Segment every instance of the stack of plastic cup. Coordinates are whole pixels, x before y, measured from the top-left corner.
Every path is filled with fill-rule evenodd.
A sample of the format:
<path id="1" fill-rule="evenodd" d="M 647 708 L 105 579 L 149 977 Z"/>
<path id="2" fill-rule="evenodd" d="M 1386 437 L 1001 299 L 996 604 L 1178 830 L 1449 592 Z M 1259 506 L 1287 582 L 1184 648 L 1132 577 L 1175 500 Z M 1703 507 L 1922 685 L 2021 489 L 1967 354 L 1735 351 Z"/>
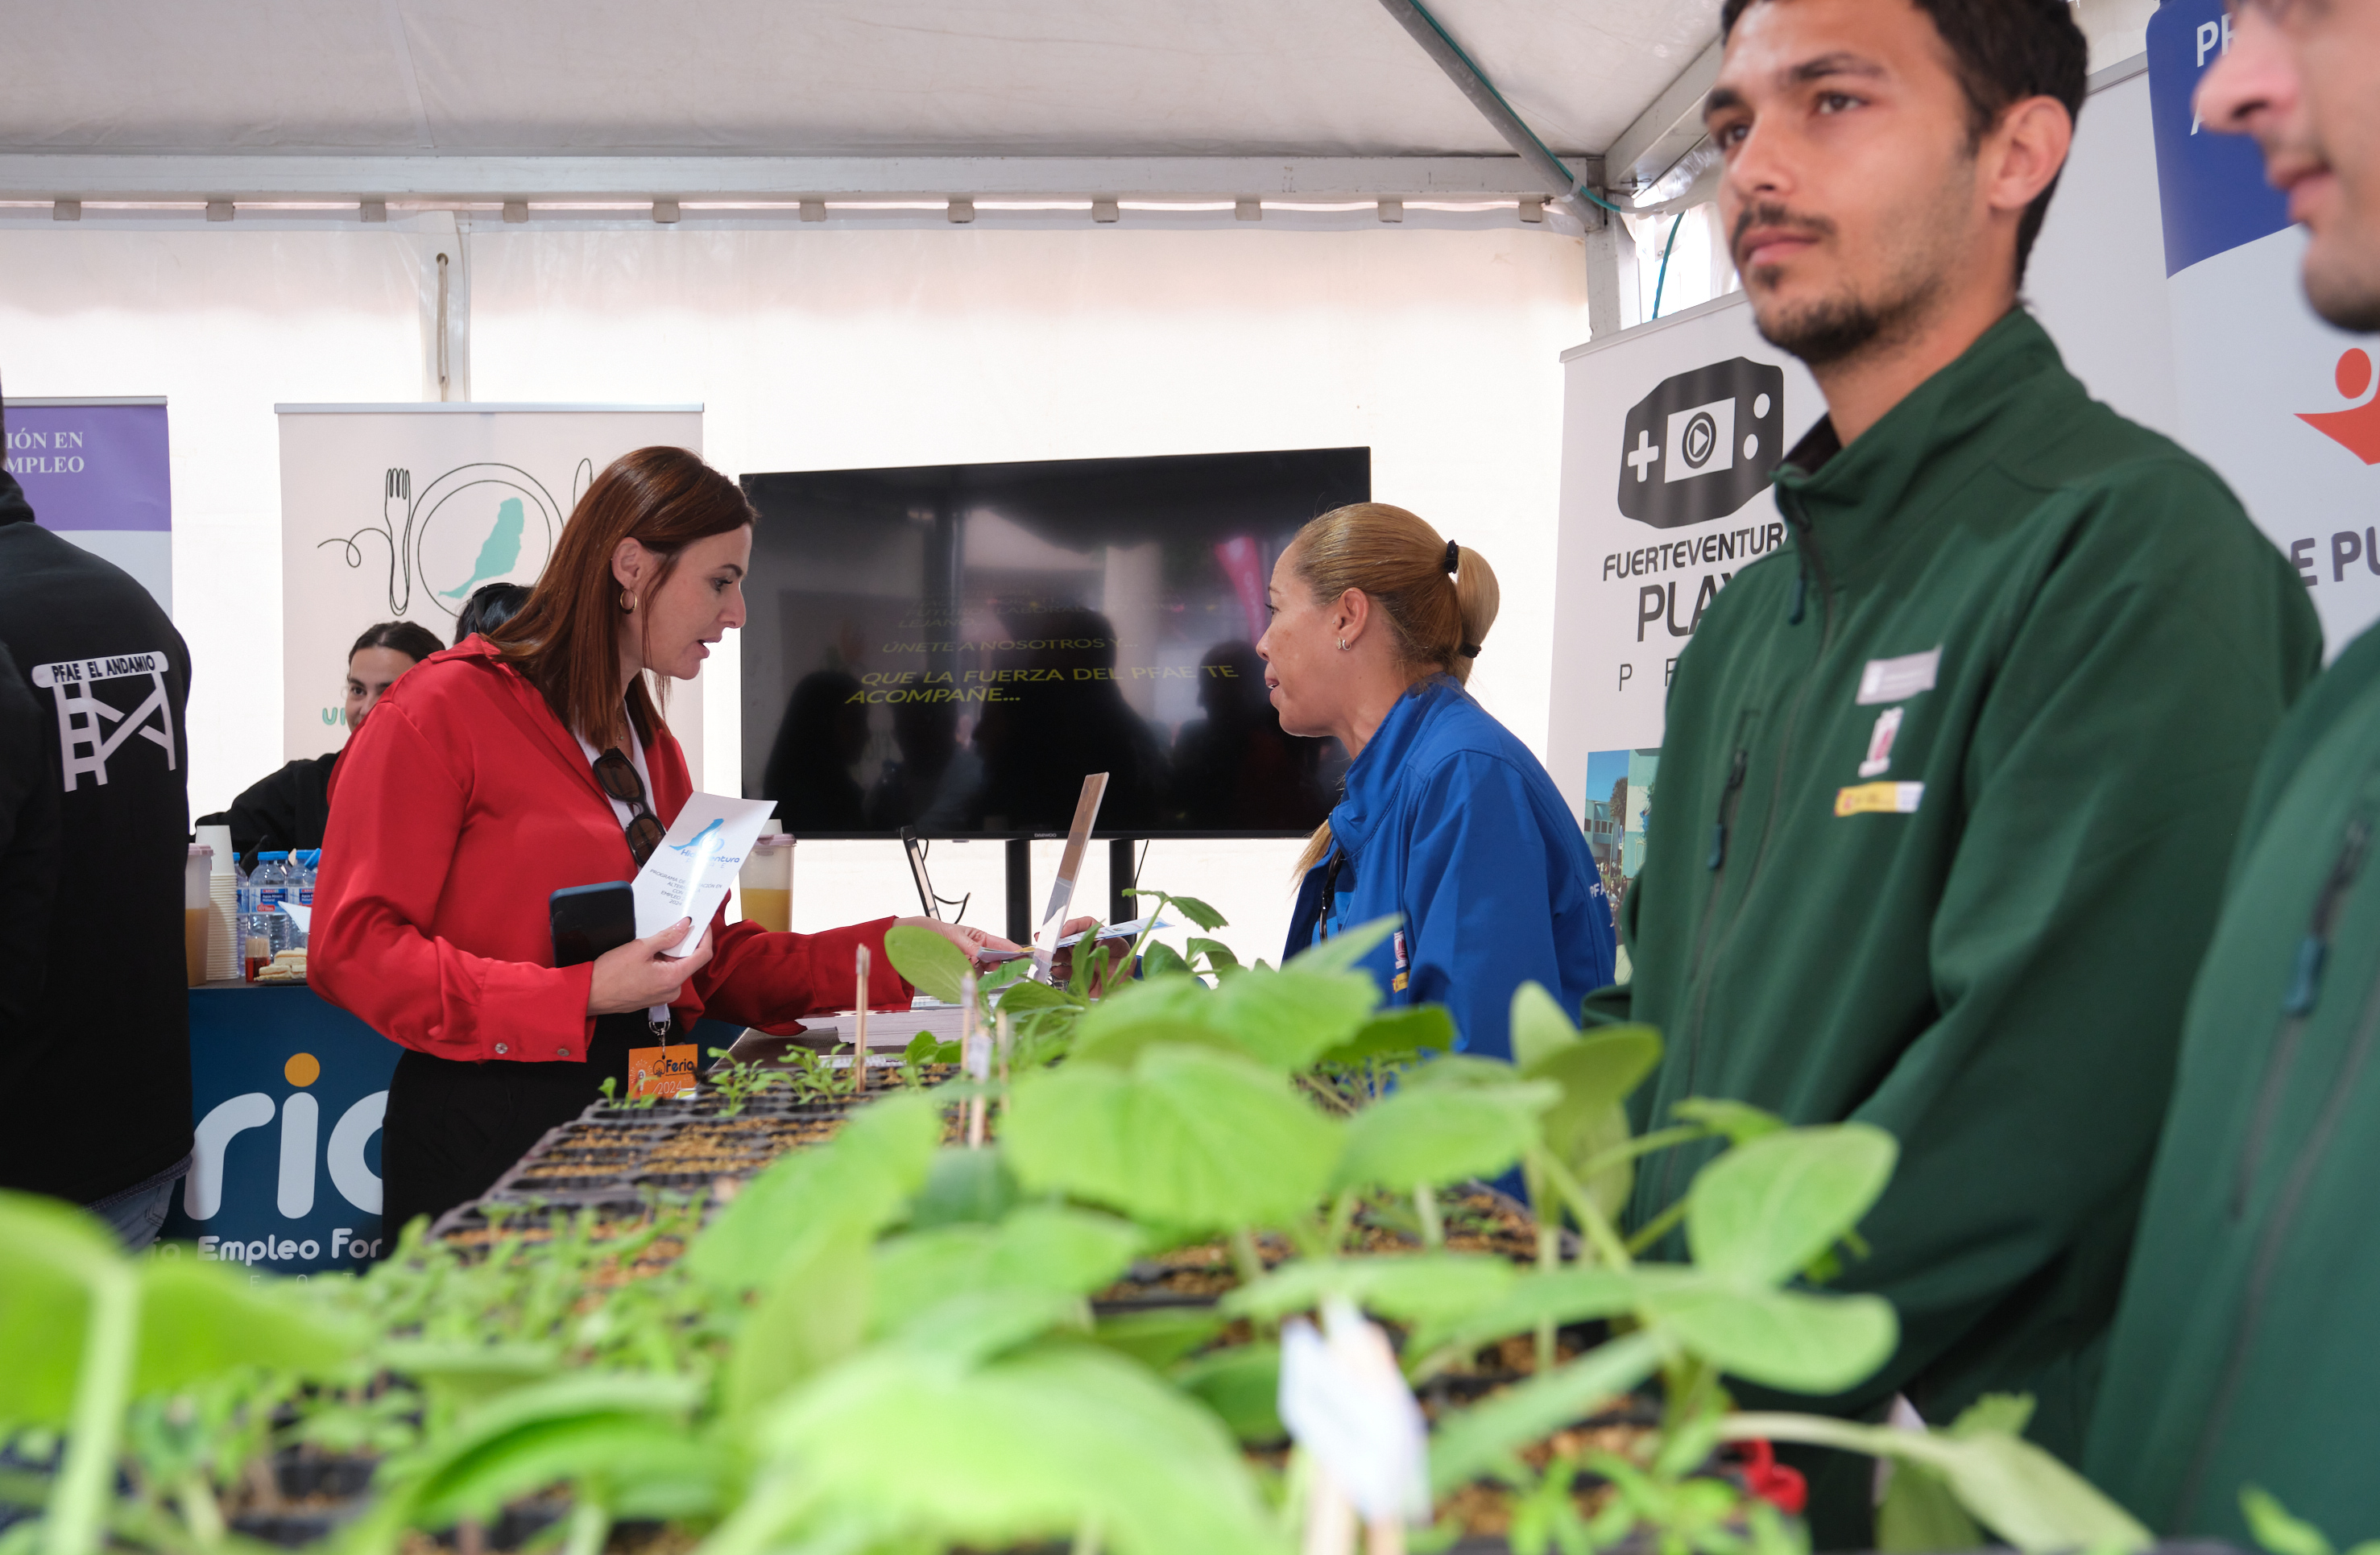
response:
<path id="1" fill-rule="evenodd" d="M 199 985 L 209 978 L 210 921 L 212 916 L 211 887 L 212 848 L 206 844 L 189 844 L 185 880 L 185 942 L 187 980 L 191 987 Z"/>
<path id="2" fill-rule="evenodd" d="M 240 978 L 240 948 L 236 938 L 238 916 L 237 859 L 227 824 L 198 828 L 198 843 L 212 849 L 209 874 L 206 977 L 211 980 L 229 980 Z"/>

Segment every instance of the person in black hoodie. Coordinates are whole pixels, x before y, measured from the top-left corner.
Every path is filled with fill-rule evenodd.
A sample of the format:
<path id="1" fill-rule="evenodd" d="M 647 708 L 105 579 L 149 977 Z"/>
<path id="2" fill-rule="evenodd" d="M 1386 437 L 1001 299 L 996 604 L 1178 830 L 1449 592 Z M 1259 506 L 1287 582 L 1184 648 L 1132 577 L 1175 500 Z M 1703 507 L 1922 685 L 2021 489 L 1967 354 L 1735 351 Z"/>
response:
<path id="1" fill-rule="evenodd" d="M 25 1099 L 0 1134 L 0 1185 L 81 1203 L 112 1223 L 130 1248 L 152 1242 L 191 1153 L 193 1132 L 181 893 L 188 837 L 186 712 L 190 665 L 184 639 L 144 588 L 120 568 L 41 527 L 15 478 L 0 471 L 0 1042 Z M 74 1106 L 40 1105 L 33 1099 L 66 1086 L 87 1101 Z"/>

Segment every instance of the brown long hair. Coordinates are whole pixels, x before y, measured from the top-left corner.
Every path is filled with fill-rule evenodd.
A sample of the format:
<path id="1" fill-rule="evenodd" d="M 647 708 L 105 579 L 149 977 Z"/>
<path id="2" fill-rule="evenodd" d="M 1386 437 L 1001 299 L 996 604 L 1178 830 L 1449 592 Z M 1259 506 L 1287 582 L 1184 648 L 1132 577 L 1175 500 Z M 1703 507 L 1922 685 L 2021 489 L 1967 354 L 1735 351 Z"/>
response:
<path id="1" fill-rule="evenodd" d="M 1385 618 L 1413 681 L 1444 671 L 1464 685 L 1500 609 L 1500 596 L 1495 575 L 1479 553 L 1451 545 L 1425 521 L 1408 510 L 1382 503 L 1345 505 L 1309 521 L 1288 548 L 1294 571 L 1317 601 L 1327 604 L 1352 589 L 1362 591 Z M 1310 839 L 1295 869 L 1299 877 L 1329 854 L 1332 836 L 1327 819 Z"/>
<path id="2" fill-rule="evenodd" d="M 627 689 L 625 707 L 619 692 L 618 632 L 627 615 L 611 564 L 620 541 L 633 538 L 661 557 L 659 567 L 636 601 L 639 605 L 670 578 L 687 543 L 752 524 L 757 515 L 735 483 L 683 447 L 650 446 L 622 456 L 599 475 L 577 504 L 548 565 L 517 613 L 489 635 L 506 661 L 537 687 L 559 720 L 600 748 L 622 746 L 631 734 L 645 739 L 665 725 L 645 674 L 638 675 Z M 649 631 L 649 614 L 638 626 Z"/>

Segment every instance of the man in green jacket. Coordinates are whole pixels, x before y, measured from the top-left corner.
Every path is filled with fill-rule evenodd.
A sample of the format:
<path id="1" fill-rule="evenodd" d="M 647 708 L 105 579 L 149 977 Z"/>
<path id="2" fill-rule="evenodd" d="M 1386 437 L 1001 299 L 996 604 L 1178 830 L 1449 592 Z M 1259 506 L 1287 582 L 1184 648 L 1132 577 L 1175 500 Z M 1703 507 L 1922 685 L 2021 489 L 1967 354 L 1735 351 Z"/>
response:
<path id="1" fill-rule="evenodd" d="M 2374 1213 L 2380 1172 L 2380 631 L 2354 641 L 2291 714 L 2260 768 L 2213 943 L 2189 1003 L 2175 1093 L 2152 1177 L 2085 1456 L 2087 1472 L 2157 1532 L 2248 1540 L 2240 1491 L 2252 1484 L 2346 1545 L 2380 1534 L 2380 1472 L 2372 1430 L 2380 1415 L 2380 1244 Z M 2380 330 L 2380 0 L 2260 0 L 2237 6 L 2228 50 L 2203 80 L 2196 106 L 2207 130 L 2253 133 L 2308 237 L 2302 273 L 2315 310 L 2343 329 Z"/>
<path id="2" fill-rule="evenodd" d="M 1897 1136 L 1900 1163 L 1838 1284 L 1889 1297 L 1902 1324 L 1900 1352 L 1868 1385 L 1817 1407 L 1875 1415 L 1898 1392 L 1939 1423 L 1987 1391 L 2034 1392 L 2035 1440 L 2078 1457 L 2091 1368 L 2110 1314 L 2172 1073 L 2185 993 L 2207 939 L 2257 754 L 2319 662 L 2320 630 L 2301 582 L 2204 464 L 2091 399 L 2015 296 L 2084 90 L 2085 45 L 2061 0 L 1726 0 L 1726 55 L 1706 115 L 1726 164 L 1720 208 L 1761 333 L 1808 364 L 1829 409 L 1775 477 L 1791 545 L 1740 573 L 1713 603 L 1675 671 L 1645 865 L 1623 901 L 1633 979 L 1595 1005 L 1663 1029 L 1665 1061 L 1639 1099 L 1647 1124 L 1689 1097 L 1737 1099 L 1804 1124 L 1860 1119 Z M 1813 1487 L 1821 1547 L 1858 1540 L 1866 1507 L 1839 1454 Z M 1645 1225 L 1682 1195 L 1704 1153 L 1676 1151 L 1641 1170 L 1631 1220 Z"/>

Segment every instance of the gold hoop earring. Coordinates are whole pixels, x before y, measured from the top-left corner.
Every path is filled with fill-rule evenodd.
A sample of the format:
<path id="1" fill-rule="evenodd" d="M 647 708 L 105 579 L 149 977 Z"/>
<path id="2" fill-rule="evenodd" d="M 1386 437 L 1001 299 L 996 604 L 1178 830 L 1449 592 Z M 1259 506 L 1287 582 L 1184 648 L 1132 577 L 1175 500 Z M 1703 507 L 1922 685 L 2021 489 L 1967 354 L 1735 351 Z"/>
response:
<path id="1" fill-rule="evenodd" d="M 636 601 L 632 592 L 624 587 L 620 596 L 620 607 L 624 613 L 633 613 L 636 607 Z"/>

